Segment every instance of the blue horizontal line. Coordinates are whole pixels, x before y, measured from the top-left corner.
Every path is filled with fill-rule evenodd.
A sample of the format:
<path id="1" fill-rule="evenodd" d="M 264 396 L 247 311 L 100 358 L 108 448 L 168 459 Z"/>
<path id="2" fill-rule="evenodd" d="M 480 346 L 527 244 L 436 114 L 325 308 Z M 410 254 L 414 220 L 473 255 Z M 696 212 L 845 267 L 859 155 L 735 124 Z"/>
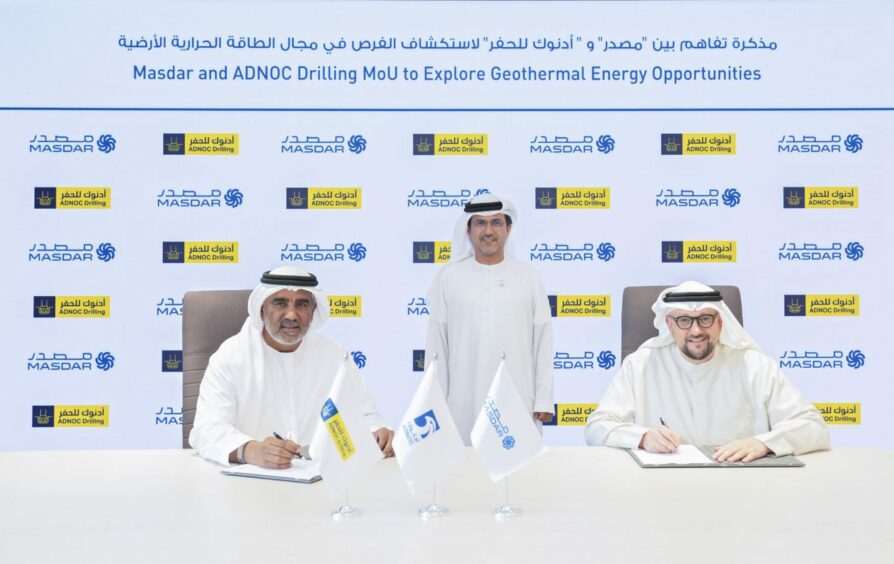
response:
<path id="1" fill-rule="evenodd" d="M 91 111 L 106 112 L 316 112 L 326 113 L 353 112 L 399 112 L 403 113 L 424 112 L 540 112 L 544 113 L 557 112 L 585 113 L 592 112 L 610 113 L 645 112 L 883 112 L 894 111 L 894 107 L 840 107 L 768 108 L 598 108 L 253 108 L 155 107 L 32 107 L 0 106 L 0 111 L 70 111 L 87 112 Z"/>

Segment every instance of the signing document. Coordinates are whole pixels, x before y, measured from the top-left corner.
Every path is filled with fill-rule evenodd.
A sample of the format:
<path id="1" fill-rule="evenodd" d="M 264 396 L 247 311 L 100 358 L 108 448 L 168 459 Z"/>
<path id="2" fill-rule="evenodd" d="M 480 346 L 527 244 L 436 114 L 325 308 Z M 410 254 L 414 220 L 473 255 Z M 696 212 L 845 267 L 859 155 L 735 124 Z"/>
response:
<path id="1" fill-rule="evenodd" d="M 311 461 L 300 459 L 294 459 L 290 468 L 282 469 L 277 469 L 265 468 L 251 464 L 245 464 L 236 466 L 230 469 L 222 470 L 224 475 L 260 478 L 303 483 L 312 483 L 321 480 L 318 466 Z"/>

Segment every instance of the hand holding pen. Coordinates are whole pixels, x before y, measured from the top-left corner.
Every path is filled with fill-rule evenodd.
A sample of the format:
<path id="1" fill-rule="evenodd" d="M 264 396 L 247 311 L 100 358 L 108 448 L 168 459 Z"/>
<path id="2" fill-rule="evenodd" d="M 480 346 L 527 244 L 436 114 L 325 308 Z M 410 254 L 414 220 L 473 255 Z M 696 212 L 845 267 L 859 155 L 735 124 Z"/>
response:
<path id="1" fill-rule="evenodd" d="M 278 432 L 274 431 L 272 436 L 280 441 L 283 441 L 282 448 L 289 452 L 293 452 L 294 456 L 298 458 L 302 458 L 301 450 L 301 446 L 293 441 L 283 438 Z"/>
<path id="2" fill-rule="evenodd" d="M 671 453 L 676 452 L 681 441 L 679 436 L 669 429 L 663 418 L 659 417 L 660 425 L 649 429 L 642 437 L 638 447 L 650 452 L 663 453 Z"/>

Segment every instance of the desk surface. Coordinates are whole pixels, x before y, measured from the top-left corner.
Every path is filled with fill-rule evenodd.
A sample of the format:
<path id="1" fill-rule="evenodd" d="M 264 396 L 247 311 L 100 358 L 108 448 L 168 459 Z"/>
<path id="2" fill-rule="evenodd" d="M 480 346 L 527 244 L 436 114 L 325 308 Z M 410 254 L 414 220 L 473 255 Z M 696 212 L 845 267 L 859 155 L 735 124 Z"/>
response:
<path id="1" fill-rule="evenodd" d="M 842 449 L 802 456 L 805 468 L 705 469 L 640 469 L 626 452 L 605 448 L 555 448 L 510 477 L 511 501 L 525 513 L 514 521 L 497 523 L 490 512 L 503 501 L 503 484 L 492 484 L 471 450 L 465 465 L 439 487 L 438 501 L 452 510 L 448 518 L 422 523 L 415 512 L 430 496 L 410 494 L 393 459 L 382 461 L 351 489 L 351 502 L 366 512 L 359 520 L 334 523 L 328 515 L 339 503 L 321 483 L 310 485 L 223 476 L 219 466 L 204 461 L 191 451 L 81 451 L 0 453 L 0 563 L 79 562 L 251 562 L 537 562 L 545 564 L 637 562 L 840 562 L 856 563 L 889 562 L 894 550 L 894 449 Z"/>

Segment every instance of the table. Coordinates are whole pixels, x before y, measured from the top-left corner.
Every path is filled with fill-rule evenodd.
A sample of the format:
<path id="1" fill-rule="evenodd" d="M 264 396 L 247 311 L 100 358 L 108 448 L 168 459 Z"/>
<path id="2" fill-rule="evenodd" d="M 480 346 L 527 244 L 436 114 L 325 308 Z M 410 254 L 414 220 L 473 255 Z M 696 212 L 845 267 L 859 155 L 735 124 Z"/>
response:
<path id="1" fill-rule="evenodd" d="M 511 500 L 525 512 L 520 519 L 497 523 L 490 512 L 503 501 L 503 484 L 492 484 L 471 449 L 463 466 L 438 488 L 438 501 L 452 509 L 448 517 L 423 523 L 415 511 L 429 501 L 429 494 L 411 495 L 393 458 L 382 461 L 351 489 L 351 502 L 366 512 L 358 521 L 332 522 L 328 513 L 340 504 L 321 483 L 308 485 L 224 476 L 219 467 L 186 450 L 0 452 L 0 562 L 7 564 L 53 562 L 75 563 L 278 562 L 536 562 L 545 564 L 663 562 L 830 562 L 856 564 L 892 561 L 894 550 L 894 449 L 841 449 L 802 456 L 805 468 L 705 469 L 640 469 L 626 452 L 608 448 L 555 447 L 510 478 Z"/>

